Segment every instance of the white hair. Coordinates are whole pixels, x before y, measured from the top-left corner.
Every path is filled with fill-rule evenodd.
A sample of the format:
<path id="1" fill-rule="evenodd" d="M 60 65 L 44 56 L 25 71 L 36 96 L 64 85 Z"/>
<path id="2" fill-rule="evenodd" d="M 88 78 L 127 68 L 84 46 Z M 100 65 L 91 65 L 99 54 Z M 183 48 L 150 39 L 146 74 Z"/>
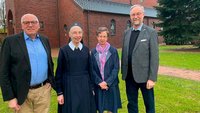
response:
<path id="1" fill-rule="evenodd" d="M 138 7 L 142 10 L 143 14 L 144 12 L 144 7 L 143 6 L 139 4 L 136 4 L 132 6 L 131 5 L 130 12 L 133 8 Z"/>
<path id="2" fill-rule="evenodd" d="M 33 16 L 36 20 L 38 22 L 39 22 L 38 18 L 33 14 L 24 14 L 21 18 L 21 23 L 23 23 L 25 17 L 29 16 Z"/>

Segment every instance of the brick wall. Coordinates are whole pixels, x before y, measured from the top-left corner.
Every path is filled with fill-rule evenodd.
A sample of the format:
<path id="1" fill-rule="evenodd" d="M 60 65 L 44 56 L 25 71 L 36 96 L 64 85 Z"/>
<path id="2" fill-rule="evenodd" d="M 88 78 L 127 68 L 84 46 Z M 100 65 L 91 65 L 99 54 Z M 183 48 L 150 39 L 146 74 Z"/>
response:
<path id="1" fill-rule="evenodd" d="M 59 26 L 60 32 L 60 40 L 61 46 L 65 45 L 68 41 L 69 39 L 68 32 L 67 30 L 67 34 L 65 37 L 65 32 L 63 27 L 65 23 L 68 27 L 68 31 L 70 26 L 70 25 L 75 22 L 80 22 L 83 28 L 84 32 L 83 41 L 84 39 L 84 44 L 88 46 L 90 48 L 94 48 L 96 45 L 97 44 L 96 33 L 97 28 L 101 26 L 105 26 L 109 28 L 110 31 L 111 18 L 112 19 L 114 19 L 116 23 L 116 33 L 114 36 L 110 36 L 109 41 L 111 44 L 118 48 L 120 48 L 122 44 L 123 33 L 127 26 L 127 22 L 129 19 L 129 15 L 121 15 L 106 13 L 93 12 L 87 11 L 83 11 L 77 4 L 72 1 L 60 0 L 59 7 L 59 15 L 60 28 Z M 152 18 L 147 21 L 146 20 L 145 24 L 149 24 L 151 26 L 152 22 L 155 21 L 157 21 Z"/>
<path id="2" fill-rule="evenodd" d="M 135 4 L 140 4 L 144 6 L 145 7 L 151 7 L 152 9 L 153 6 L 157 6 L 157 0 L 132 0 L 132 3 Z M 141 2 L 142 1 L 144 2 Z"/>
<path id="3" fill-rule="evenodd" d="M 132 0 L 132 2 L 131 0 L 132 4 L 140 4 L 144 6 L 145 7 L 152 7 L 157 5 L 157 0 Z M 121 3 L 130 4 L 130 0 L 112 0 L 110 1 Z"/>
<path id="4" fill-rule="evenodd" d="M 11 19 L 11 14 L 13 18 L 14 19 L 15 18 L 15 14 L 14 5 L 14 1 L 12 0 L 5 0 L 6 16 L 6 20 L 7 19 L 6 23 L 8 28 L 8 33 L 9 35 L 12 29 L 13 31 L 13 27 L 16 27 L 14 26 L 8 21 Z M 8 15 L 8 13 L 9 11 L 10 13 L 9 12 L 10 15 Z M 9 16 L 9 17 L 8 18 L 8 16 Z M 14 21 L 15 21 L 16 20 L 14 20 Z"/>
<path id="5" fill-rule="evenodd" d="M 89 44 L 90 48 L 92 48 L 96 46 L 97 42 L 96 35 L 96 31 L 98 27 L 102 26 L 106 26 L 109 30 L 110 31 L 111 20 L 114 19 L 116 23 L 116 35 L 112 36 L 110 36 L 108 41 L 113 45 L 118 48 L 121 48 L 122 44 L 122 42 L 123 34 L 127 27 L 127 21 L 131 20 L 130 19 L 129 15 L 122 15 L 110 14 L 94 12 L 90 12 L 89 15 Z M 144 25 L 145 24 L 151 27 L 154 27 L 153 24 L 153 22 L 155 22 L 159 21 L 155 18 L 149 18 L 145 17 L 144 21 Z M 161 30 L 160 29 L 155 27 L 156 31 L 157 30 Z"/>
<path id="6" fill-rule="evenodd" d="M 60 24 L 59 28 L 60 32 L 59 31 L 60 35 L 60 45 L 62 46 L 66 44 L 68 42 L 69 38 L 68 34 L 69 28 L 72 24 L 72 23 L 77 22 L 81 23 L 82 26 L 84 30 L 84 38 L 85 37 L 88 37 L 86 36 L 85 35 L 87 34 L 86 31 L 87 31 L 86 28 L 87 28 L 86 23 L 86 18 L 84 14 L 82 9 L 72 0 L 59 0 L 58 7 L 59 7 L 58 11 L 59 15 L 59 26 Z M 68 29 L 67 29 L 66 33 L 64 29 L 64 24 L 66 24 Z M 85 38 L 84 39 L 84 42 L 87 42 Z"/>
<path id="7" fill-rule="evenodd" d="M 14 1 L 12 0 L 5 0 L 6 13 L 7 11 L 7 14 L 9 10 L 12 10 L 14 14 Z"/>
<path id="8" fill-rule="evenodd" d="M 42 29 L 39 31 L 40 33 L 45 35 L 49 37 L 52 47 L 57 47 L 59 46 L 58 33 L 58 27 L 57 4 L 57 0 L 15 0 L 14 5 L 14 9 L 13 7 L 13 3 L 10 3 L 10 0 L 6 0 L 6 3 L 9 4 L 7 8 L 13 10 L 14 18 L 14 22 L 15 33 L 18 33 L 23 30 L 21 30 L 21 16 L 27 13 L 31 13 L 36 15 L 39 19 L 39 21 L 43 21 L 44 23 L 44 29 Z"/>
<path id="9" fill-rule="evenodd" d="M 71 23 L 77 22 L 81 23 L 82 27 L 84 31 L 84 44 L 90 47 L 91 48 L 95 47 L 97 42 L 96 37 L 96 29 L 100 26 L 105 26 L 109 28 L 110 30 L 111 19 L 114 19 L 116 23 L 116 35 L 112 36 L 110 36 L 109 41 L 111 44 L 120 49 L 122 42 L 123 33 L 127 26 L 127 22 L 129 19 L 129 15 L 122 15 L 103 13 L 94 12 L 86 11 L 82 10 L 74 1 L 75 0 L 14 0 L 14 2 L 10 0 L 6 0 L 6 11 L 11 10 L 13 14 L 14 21 L 14 25 L 15 33 L 17 33 L 21 31 L 21 25 L 20 20 L 22 15 L 26 13 L 32 13 L 38 16 L 39 20 L 44 22 L 44 28 L 40 30 L 40 33 L 46 35 L 50 38 L 50 42 L 52 47 L 60 47 L 64 45 L 68 42 L 69 38 L 68 33 L 69 27 L 73 24 Z M 154 4 L 156 0 L 144 0 L 143 4 L 147 4 L 146 6 Z M 131 2 L 128 0 L 112 0 L 112 1 L 129 4 Z M 146 24 L 150 23 L 149 25 L 152 26 L 151 23 L 156 19 L 150 18 L 152 19 L 144 19 Z M 68 29 L 65 32 L 64 28 L 64 24 L 66 24 Z M 136 2 L 141 0 L 132 0 L 132 2 Z"/>
<path id="10" fill-rule="evenodd" d="M 90 36 L 89 34 L 90 44 L 89 43 L 91 49 L 92 48 L 96 46 L 97 42 L 96 35 L 96 31 L 98 27 L 102 26 L 106 26 L 109 30 L 110 31 L 111 20 L 114 19 L 116 23 L 116 34 L 113 36 L 110 35 L 109 40 L 108 40 L 111 44 L 112 45 L 113 45 L 118 48 L 121 47 L 122 43 L 121 44 L 123 35 L 125 28 L 126 30 L 126 24 L 129 19 L 129 16 L 128 15 L 124 16 L 126 15 L 122 15 L 108 14 L 104 13 L 90 12 L 89 21 L 89 28 Z"/>

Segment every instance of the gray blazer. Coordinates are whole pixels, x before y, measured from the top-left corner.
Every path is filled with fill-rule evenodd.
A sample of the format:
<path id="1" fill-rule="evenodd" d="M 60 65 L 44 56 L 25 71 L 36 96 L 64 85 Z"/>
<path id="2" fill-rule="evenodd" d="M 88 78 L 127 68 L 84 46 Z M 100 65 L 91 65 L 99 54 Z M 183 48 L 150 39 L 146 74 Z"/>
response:
<path id="1" fill-rule="evenodd" d="M 157 32 L 154 29 L 147 26 L 143 24 L 142 28 L 139 35 L 132 53 L 132 68 L 133 76 L 134 80 L 138 83 L 142 83 L 147 82 L 147 80 L 157 81 L 157 75 L 159 63 L 159 59 L 158 44 Z M 131 26 L 131 28 L 125 31 L 123 40 L 122 55 L 122 63 L 121 67 L 122 73 L 122 79 L 125 80 L 127 76 L 128 68 L 128 57 L 129 43 L 131 35 L 131 32 L 133 28 Z"/>

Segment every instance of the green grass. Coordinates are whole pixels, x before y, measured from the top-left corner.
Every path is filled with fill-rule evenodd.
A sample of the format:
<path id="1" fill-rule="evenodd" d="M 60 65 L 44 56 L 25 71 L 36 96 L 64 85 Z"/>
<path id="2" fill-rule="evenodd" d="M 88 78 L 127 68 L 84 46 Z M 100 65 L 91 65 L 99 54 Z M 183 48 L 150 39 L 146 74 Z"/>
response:
<path id="1" fill-rule="evenodd" d="M 189 49 L 194 48 L 193 46 L 189 45 L 184 45 L 182 46 L 160 46 L 159 49 L 159 56 L 160 62 L 158 63 L 162 66 L 165 66 L 178 68 L 185 69 L 194 70 L 198 70 L 199 72 L 200 68 L 200 52 L 192 52 L 176 51 L 172 51 L 172 49 Z M 121 49 L 118 49 L 119 56 L 121 59 Z"/>
<path id="2" fill-rule="evenodd" d="M 7 33 L 7 29 L 6 28 L 4 32 L 4 29 L 2 29 L 4 28 L 0 29 L 0 33 Z"/>
<path id="3" fill-rule="evenodd" d="M 154 91 L 155 89 L 155 93 L 156 111 L 158 113 L 200 113 L 200 82 L 178 78 L 167 76 L 159 75 L 158 78 L 158 83 L 157 81 Z M 195 70 L 200 70 L 200 57 L 199 59 L 200 53 L 176 52 L 167 51 L 167 50 L 176 48 L 189 47 L 187 46 L 162 46 L 158 49 L 160 49 L 160 64 L 162 65 L 181 68 Z M 127 101 L 125 89 L 125 85 L 124 81 L 121 80 L 121 73 L 119 76 L 120 80 L 120 84 L 119 84 L 122 103 L 123 108 L 119 109 L 119 113 L 127 113 L 127 107 L 126 109 Z M 52 94 L 51 102 L 50 113 L 57 113 L 57 105 L 56 94 L 54 90 L 52 90 L 51 96 Z M 7 106 L 7 103 L 4 103 L 1 94 L 1 90 L 0 92 L 0 113 L 11 113 Z M 139 98 L 139 107 L 140 113 L 145 113 L 145 111 L 142 96 L 140 93 Z M 56 63 L 57 59 L 55 57 L 54 60 L 54 66 L 56 70 L 57 65 Z M 119 55 L 121 58 L 121 52 L 119 49 Z"/>
<path id="4" fill-rule="evenodd" d="M 182 79 L 168 76 L 165 76 L 159 75 L 158 80 L 155 87 L 155 92 L 156 112 L 159 113 L 199 113 L 200 111 L 200 86 L 200 82 L 189 80 Z M 123 108 L 119 110 L 119 113 L 127 113 L 127 107 L 126 109 L 127 101 L 125 90 L 125 85 L 124 81 L 121 80 L 121 75 L 119 75 L 120 79 L 120 83 L 119 85 L 120 87 L 121 97 Z M 50 113 L 57 113 L 57 104 L 56 95 L 55 91 L 52 90 L 52 94 L 51 102 Z M 8 113 L 12 112 L 8 109 L 7 104 L 8 103 L 3 103 L 2 98 L 0 95 L 0 105 L 1 105 L 0 109 L 0 113 Z M 144 108 L 143 100 L 141 94 L 139 96 L 139 109 L 140 113 L 145 113 Z M 1 96 L 1 91 L 0 94 Z"/>
<path id="5" fill-rule="evenodd" d="M 172 49 L 182 49 L 180 48 L 185 49 L 183 48 L 188 49 L 193 47 L 191 46 L 160 46 L 160 50 L 159 54 L 160 60 L 160 65 L 165 66 L 180 68 L 184 69 L 195 70 L 200 70 L 200 52 L 187 52 L 181 51 L 183 52 L 179 51 L 169 51 Z"/>

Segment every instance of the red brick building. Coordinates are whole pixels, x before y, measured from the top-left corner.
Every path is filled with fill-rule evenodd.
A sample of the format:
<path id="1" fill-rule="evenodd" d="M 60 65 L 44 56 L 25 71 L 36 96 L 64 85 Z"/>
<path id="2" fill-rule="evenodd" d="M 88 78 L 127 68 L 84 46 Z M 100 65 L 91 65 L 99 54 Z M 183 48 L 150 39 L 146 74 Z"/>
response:
<path id="1" fill-rule="evenodd" d="M 110 30 L 110 37 L 109 42 L 116 47 L 119 48 L 121 47 L 121 42 L 123 35 L 124 30 L 128 28 L 131 24 L 130 25 L 129 10 L 132 4 L 140 4 L 145 6 L 145 16 L 144 23 L 150 26 L 154 27 L 153 23 L 158 21 L 156 17 L 157 11 L 152 7 L 157 5 L 157 0 L 6 0 L 6 10 L 7 16 L 8 34 L 20 33 L 21 29 L 21 25 L 20 20 L 22 15 L 26 13 L 30 13 L 34 14 L 39 18 L 41 26 L 40 33 L 45 35 L 49 37 L 51 45 L 53 48 L 62 46 L 67 43 L 69 38 L 68 35 L 68 29 L 71 24 L 75 22 L 79 22 L 82 26 L 84 31 L 84 36 L 83 40 L 86 45 L 91 48 L 95 46 L 97 42 L 96 39 L 96 29 L 100 26 L 107 26 Z"/>

